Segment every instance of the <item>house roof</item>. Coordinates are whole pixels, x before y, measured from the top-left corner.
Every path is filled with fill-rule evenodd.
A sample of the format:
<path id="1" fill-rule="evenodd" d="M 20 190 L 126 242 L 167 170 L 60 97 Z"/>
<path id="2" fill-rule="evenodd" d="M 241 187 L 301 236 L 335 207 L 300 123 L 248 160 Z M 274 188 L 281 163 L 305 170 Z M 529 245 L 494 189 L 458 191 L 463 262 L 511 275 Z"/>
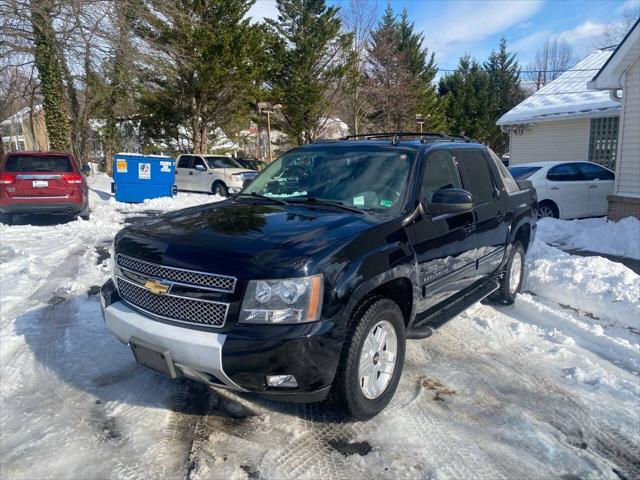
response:
<path id="1" fill-rule="evenodd" d="M 533 94 L 501 117 L 496 123 L 500 125 L 528 123 L 586 117 L 615 115 L 620 113 L 620 104 L 611 99 L 608 92 L 588 90 L 587 84 L 606 62 L 613 53 L 613 49 L 603 49 L 596 51 L 584 59 L 571 69 Z"/>
<path id="2" fill-rule="evenodd" d="M 33 111 L 33 115 L 43 109 L 41 104 L 37 104 L 31 110 L 31 107 L 26 107 L 20 110 L 13 115 L 2 121 L 0 125 L 7 125 L 16 123 L 20 123 L 29 117 L 29 116 Z"/>
<path id="3" fill-rule="evenodd" d="M 624 79 L 624 73 L 640 56 L 640 19 L 638 19 L 602 67 L 588 84 L 588 88 L 595 90 L 606 90 L 622 88 Z"/>

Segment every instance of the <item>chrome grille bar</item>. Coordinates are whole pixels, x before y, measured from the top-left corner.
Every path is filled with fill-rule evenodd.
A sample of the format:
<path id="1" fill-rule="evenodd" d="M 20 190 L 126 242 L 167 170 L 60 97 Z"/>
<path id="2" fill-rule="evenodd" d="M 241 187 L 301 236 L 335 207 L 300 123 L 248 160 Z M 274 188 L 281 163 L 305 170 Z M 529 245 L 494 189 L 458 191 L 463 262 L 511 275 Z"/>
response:
<path id="1" fill-rule="evenodd" d="M 178 268 L 161 265 L 141 260 L 117 253 L 117 265 L 121 268 L 140 274 L 168 280 L 173 283 L 184 286 L 190 286 L 219 292 L 232 293 L 235 289 L 237 280 L 235 277 L 204 272 Z"/>

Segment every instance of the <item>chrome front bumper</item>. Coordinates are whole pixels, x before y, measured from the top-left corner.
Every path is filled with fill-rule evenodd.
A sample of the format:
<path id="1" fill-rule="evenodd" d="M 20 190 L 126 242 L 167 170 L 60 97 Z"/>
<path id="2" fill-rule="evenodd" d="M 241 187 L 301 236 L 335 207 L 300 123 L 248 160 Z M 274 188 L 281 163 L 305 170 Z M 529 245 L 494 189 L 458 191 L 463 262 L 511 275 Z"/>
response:
<path id="1" fill-rule="evenodd" d="M 222 365 L 222 348 L 226 338 L 226 334 L 197 330 L 174 326 L 151 319 L 135 311 L 120 300 L 102 308 L 105 322 L 108 329 L 123 343 L 128 344 L 131 338 L 139 339 L 149 344 L 169 350 L 175 369 L 188 378 L 214 386 L 222 387 L 240 391 L 246 391 L 231 380 L 224 372 Z"/>

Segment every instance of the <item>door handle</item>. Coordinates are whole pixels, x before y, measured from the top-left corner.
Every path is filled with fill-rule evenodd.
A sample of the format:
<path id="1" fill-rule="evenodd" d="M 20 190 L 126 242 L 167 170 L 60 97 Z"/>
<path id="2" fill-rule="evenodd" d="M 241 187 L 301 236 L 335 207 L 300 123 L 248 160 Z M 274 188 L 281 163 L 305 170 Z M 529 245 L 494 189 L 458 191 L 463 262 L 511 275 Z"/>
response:
<path id="1" fill-rule="evenodd" d="M 550 190 L 559 190 L 559 187 L 550 187 Z"/>
<path id="2" fill-rule="evenodd" d="M 595 189 L 599 187 L 596 185 L 590 185 L 589 189 L 590 188 L 591 189 Z"/>
<path id="3" fill-rule="evenodd" d="M 189 172 L 189 175 L 193 175 L 193 172 Z"/>

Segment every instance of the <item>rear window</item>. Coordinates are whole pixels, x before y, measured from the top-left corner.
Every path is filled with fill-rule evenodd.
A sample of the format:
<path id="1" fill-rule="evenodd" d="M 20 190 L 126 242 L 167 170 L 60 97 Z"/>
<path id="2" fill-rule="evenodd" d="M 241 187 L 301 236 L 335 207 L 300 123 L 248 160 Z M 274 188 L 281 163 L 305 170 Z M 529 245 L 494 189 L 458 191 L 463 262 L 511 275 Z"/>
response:
<path id="1" fill-rule="evenodd" d="M 541 167 L 521 166 L 520 167 L 516 166 L 514 166 L 507 168 L 515 180 L 524 180 L 530 177 L 535 173 L 541 169 Z"/>
<path id="2" fill-rule="evenodd" d="M 62 156 L 36 156 L 20 155 L 22 156 L 11 155 L 6 159 L 5 172 L 73 172 L 73 168 L 69 158 Z"/>

